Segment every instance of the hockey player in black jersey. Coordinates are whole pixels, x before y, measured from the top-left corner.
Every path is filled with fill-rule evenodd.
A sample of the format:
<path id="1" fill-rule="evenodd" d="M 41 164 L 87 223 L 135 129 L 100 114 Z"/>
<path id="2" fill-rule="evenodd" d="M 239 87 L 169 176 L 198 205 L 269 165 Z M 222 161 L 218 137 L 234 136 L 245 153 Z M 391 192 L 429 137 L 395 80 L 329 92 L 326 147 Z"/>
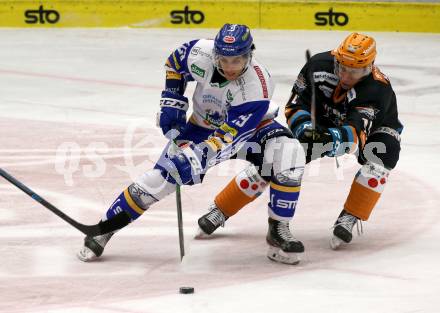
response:
<path id="1" fill-rule="evenodd" d="M 400 150 L 400 135 L 403 127 L 398 118 L 396 97 L 388 79 L 374 63 L 376 55 L 376 43 L 372 37 L 357 33 L 352 33 L 336 49 L 318 54 L 312 57 L 302 69 L 292 89 L 291 101 L 287 103 L 285 113 L 288 125 L 298 140 L 307 146 L 307 162 L 324 156 L 335 157 L 348 153 L 357 153 L 358 161 L 362 166 L 355 177 L 342 211 L 334 225 L 331 247 L 335 249 L 342 243 L 349 243 L 352 238 L 352 229 L 358 220 L 367 220 L 375 206 L 386 184 L 390 172 L 398 162 Z M 316 102 L 315 116 L 312 116 L 312 98 L 313 94 Z M 314 118 L 317 126 L 313 125 Z"/>
<path id="2" fill-rule="evenodd" d="M 312 160 L 326 156 L 335 157 L 348 153 L 356 154 L 362 167 L 356 175 L 343 208 L 333 227 L 333 237 L 329 243 L 334 250 L 344 243 L 349 243 L 352 239 L 352 227 L 360 220 L 367 220 L 380 197 L 388 178 L 390 172 L 398 162 L 400 150 L 400 134 L 403 127 L 398 118 L 396 97 L 388 79 L 374 63 L 376 55 L 376 43 L 372 37 L 352 32 L 337 49 L 315 55 L 303 67 L 294 84 L 285 112 L 287 122 L 295 137 L 306 147 L 308 164 Z M 240 188 L 231 188 L 232 182 L 216 196 L 213 206 L 229 218 L 256 197 L 250 198 L 246 203 L 233 205 L 231 199 L 242 197 Z M 212 224 L 210 228 L 203 227 L 207 214 L 199 219 L 199 224 L 205 233 L 210 234 L 221 224 Z M 316 102 L 312 111 L 312 98 Z M 245 175 L 241 172 L 237 177 Z"/>

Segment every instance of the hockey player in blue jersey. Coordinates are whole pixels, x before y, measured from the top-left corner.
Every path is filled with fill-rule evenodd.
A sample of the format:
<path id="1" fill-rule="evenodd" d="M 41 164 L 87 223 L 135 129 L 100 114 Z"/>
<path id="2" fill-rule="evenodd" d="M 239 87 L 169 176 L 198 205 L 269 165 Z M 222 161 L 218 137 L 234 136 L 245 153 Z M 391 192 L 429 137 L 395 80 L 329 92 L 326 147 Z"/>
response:
<path id="1" fill-rule="evenodd" d="M 267 242 L 269 246 L 268 257 L 273 260 L 295 265 L 304 251 L 303 244 L 293 236 L 289 228 L 289 222 L 293 217 L 298 199 L 305 162 L 304 151 L 298 141 L 292 137 L 291 132 L 274 120 L 279 109 L 271 100 L 275 85 L 266 68 L 253 57 L 254 43 L 249 29 L 246 25 L 225 24 L 213 40 L 204 39 L 189 41 L 174 51 L 167 59 L 165 88 L 161 96 L 158 123 L 165 136 L 173 138 L 179 147 L 177 151 L 170 148 L 175 145 L 170 141 L 153 169 L 149 170 L 124 190 L 109 208 L 103 219 L 110 219 L 122 211 L 128 212 L 133 222 L 154 204 L 175 191 L 177 185 L 190 185 L 201 183 L 207 170 L 225 160 L 236 158 L 244 159 L 250 162 L 242 177 L 235 178 L 247 197 L 255 198 L 270 184 L 270 194 Z M 100 236 L 86 238 L 78 256 L 83 261 L 91 261 L 100 256 L 113 233 Z M 185 95 L 186 84 L 193 81 L 197 84 L 192 97 L 192 114 L 188 117 L 189 100 Z M 225 216 L 212 211 L 207 221 L 224 222 Z M 244 200 L 239 197 L 235 201 L 239 203 Z"/>

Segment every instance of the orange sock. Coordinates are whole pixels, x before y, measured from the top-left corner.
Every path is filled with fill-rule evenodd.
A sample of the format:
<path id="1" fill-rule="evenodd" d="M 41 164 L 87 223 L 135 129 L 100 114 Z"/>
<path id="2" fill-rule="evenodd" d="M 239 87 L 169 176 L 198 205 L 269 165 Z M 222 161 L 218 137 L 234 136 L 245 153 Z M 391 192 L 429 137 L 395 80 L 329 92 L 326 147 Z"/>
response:
<path id="1" fill-rule="evenodd" d="M 383 167 L 372 163 L 367 163 L 360 169 L 353 182 L 347 199 L 344 205 L 344 209 L 349 213 L 365 221 L 367 220 L 379 199 L 382 193 L 388 178 L 389 171 Z"/>
<path id="2" fill-rule="evenodd" d="M 267 184 L 258 173 L 255 167 L 251 165 L 240 173 L 233 179 L 229 182 L 227 186 L 216 196 L 214 201 L 218 208 L 222 211 L 225 216 L 229 217 L 235 214 L 247 204 L 251 202 L 263 192 L 267 185 Z"/>

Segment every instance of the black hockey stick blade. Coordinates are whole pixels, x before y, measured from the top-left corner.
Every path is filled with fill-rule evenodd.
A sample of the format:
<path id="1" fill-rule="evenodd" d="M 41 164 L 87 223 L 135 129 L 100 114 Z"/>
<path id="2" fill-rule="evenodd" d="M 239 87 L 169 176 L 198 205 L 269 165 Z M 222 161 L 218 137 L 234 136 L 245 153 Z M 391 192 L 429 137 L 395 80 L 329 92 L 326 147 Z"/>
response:
<path id="1" fill-rule="evenodd" d="M 130 219 L 129 215 L 125 212 L 121 212 L 111 219 L 99 223 L 94 225 L 85 225 L 78 222 L 73 219 L 57 208 L 49 202 L 44 199 L 36 193 L 12 176 L 4 170 L 0 168 L 0 175 L 12 184 L 25 193 L 68 223 L 83 233 L 88 236 L 95 236 L 100 235 L 114 231 L 124 227 L 130 223 Z"/>

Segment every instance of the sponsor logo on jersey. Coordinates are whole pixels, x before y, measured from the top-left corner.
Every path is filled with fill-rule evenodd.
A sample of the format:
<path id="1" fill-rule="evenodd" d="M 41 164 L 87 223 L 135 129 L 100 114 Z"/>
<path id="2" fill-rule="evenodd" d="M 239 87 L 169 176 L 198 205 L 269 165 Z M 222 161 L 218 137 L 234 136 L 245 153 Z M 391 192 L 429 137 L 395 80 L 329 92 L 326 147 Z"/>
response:
<path id="1" fill-rule="evenodd" d="M 224 80 L 226 81 L 220 83 L 216 82 L 212 82 L 208 83 L 211 85 L 209 86 L 215 87 L 222 88 L 226 86 L 231 82 L 227 80 Z"/>
<path id="2" fill-rule="evenodd" d="M 317 82 L 327 82 L 332 85 L 336 86 L 337 85 L 339 81 L 338 77 L 334 74 L 333 74 L 323 71 L 319 72 L 315 72 L 313 73 L 314 81 Z"/>
<path id="3" fill-rule="evenodd" d="M 304 75 L 301 73 L 300 73 L 297 78 L 294 84 L 295 90 L 298 90 L 296 91 L 301 92 L 306 89 L 306 81 Z"/>
<path id="4" fill-rule="evenodd" d="M 268 94 L 267 85 L 263 74 L 259 66 L 254 66 L 254 70 L 255 70 L 260 81 L 262 86 L 263 96 L 264 98 L 268 98 Z"/>
<path id="5" fill-rule="evenodd" d="M 191 54 L 194 55 L 198 55 L 199 51 L 200 51 L 200 47 L 193 47 L 192 51 L 191 49 Z"/>
<path id="6" fill-rule="evenodd" d="M 209 103 L 214 104 L 220 108 L 221 106 L 222 108 L 222 101 L 214 96 L 210 94 L 204 94 L 202 97 L 203 104 L 204 103 Z"/>
<path id="7" fill-rule="evenodd" d="M 203 51 L 200 47 L 196 46 L 191 49 L 191 55 L 195 55 L 194 56 L 198 55 L 209 58 L 210 59 L 212 59 L 212 55 Z"/>
<path id="8" fill-rule="evenodd" d="M 231 134 L 234 138 L 238 133 L 237 129 L 234 128 L 225 123 L 224 123 L 220 126 L 220 130 L 224 131 L 223 132 Z"/>
<path id="9" fill-rule="evenodd" d="M 326 86 L 324 85 L 320 85 L 318 88 L 322 91 L 327 98 L 331 98 L 331 97 L 333 93 L 334 89 Z"/>
<path id="10" fill-rule="evenodd" d="M 226 96 L 227 97 L 227 101 L 231 102 L 233 101 L 233 97 L 232 93 L 228 88 Z"/>
<path id="11" fill-rule="evenodd" d="M 349 103 L 350 102 L 356 98 L 356 92 L 354 88 L 352 88 L 348 91 L 347 95 L 347 99 Z"/>
<path id="12" fill-rule="evenodd" d="M 236 82 L 240 89 L 241 94 L 242 96 L 242 100 L 245 102 L 247 100 L 245 86 L 244 87 L 245 83 L 245 79 L 242 77 L 241 77 L 237 79 Z"/>
<path id="13" fill-rule="evenodd" d="M 203 78 L 205 75 L 205 70 L 201 69 L 201 68 L 194 64 L 192 64 L 191 67 L 191 72 Z"/>

